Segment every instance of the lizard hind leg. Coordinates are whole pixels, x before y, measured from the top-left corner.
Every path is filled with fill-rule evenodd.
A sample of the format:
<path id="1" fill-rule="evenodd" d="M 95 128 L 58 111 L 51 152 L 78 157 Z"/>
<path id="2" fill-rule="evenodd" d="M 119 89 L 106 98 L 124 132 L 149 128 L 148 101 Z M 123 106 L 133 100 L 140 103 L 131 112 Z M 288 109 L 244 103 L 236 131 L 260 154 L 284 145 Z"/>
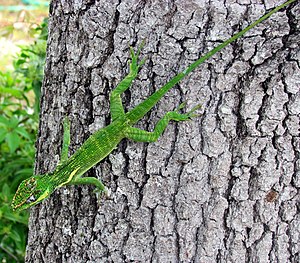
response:
<path id="1" fill-rule="evenodd" d="M 146 131 L 133 127 L 128 127 L 125 131 L 125 136 L 128 138 L 138 142 L 154 142 L 158 140 L 158 139 L 162 134 L 171 120 L 178 121 L 185 121 L 198 116 L 198 115 L 193 113 L 202 106 L 198 105 L 197 105 L 190 110 L 190 111 L 183 114 L 179 113 L 179 110 L 185 107 L 186 103 L 183 103 L 179 105 L 179 106 L 176 110 L 172 111 L 166 113 L 163 118 L 159 120 L 155 127 L 153 132 L 150 132 Z"/>
<path id="2" fill-rule="evenodd" d="M 112 121 L 116 119 L 121 116 L 125 115 L 124 109 L 122 103 L 121 94 L 125 92 L 130 86 L 133 81 L 136 77 L 141 66 L 145 63 L 145 59 L 143 59 L 139 62 L 138 63 L 138 58 L 142 48 L 144 44 L 144 41 L 139 47 L 137 52 L 135 53 L 132 47 L 130 47 L 130 51 L 131 59 L 129 62 L 129 72 L 127 76 L 123 79 L 111 93 L 110 98 L 110 107 L 111 117 Z"/>
<path id="3" fill-rule="evenodd" d="M 186 102 L 184 102 L 180 104 L 174 112 L 175 113 L 177 113 L 178 119 L 176 119 L 175 115 L 173 120 L 178 121 L 183 121 L 188 120 L 192 118 L 200 116 L 198 115 L 200 114 L 195 114 L 194 112 L 201 108 L 201 104 L 199 104 L 195 105 L 192 109 L 184 114 L 180 114 L 179 111 L 185 107 L 186 107 Z"/>

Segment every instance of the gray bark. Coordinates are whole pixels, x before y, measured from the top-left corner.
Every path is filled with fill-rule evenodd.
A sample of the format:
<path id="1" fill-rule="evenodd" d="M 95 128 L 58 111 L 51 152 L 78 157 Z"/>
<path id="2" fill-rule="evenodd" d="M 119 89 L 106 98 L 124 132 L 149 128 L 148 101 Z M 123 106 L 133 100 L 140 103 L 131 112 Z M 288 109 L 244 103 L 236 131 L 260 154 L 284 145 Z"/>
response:
<path id="1" fill-rule="evenodd" d="M 31 210 L 30 227 L 26 258 L 27 262 L 259 262 L 299 262 L 300 220 L 299 208 L 300 164 L 299 158 L 300 70 L 299 29 L 300 7 L 297 3 L 278 13 L 205 63 L 167 94 L 155 108 L 137 126 L 150 131 L 165 112 L 172 110 L 185 100 L 189 108 L 202 102 L 201 116 L 190 121 L 170 124 L 158 142 L 149 144 L 123 141 L 111 155 L 90 171 L 90 175 L 101 178 L 111 191 L 111 198 L 98 201 L 91 186 L 62 187 L 48 199 Z M 226 1 L 191 0 L 179 1 L 89 1 L 53 0 L 51 5 L 48 50 L 41 104 L 41 116 L 36 169 L 39 174 L 53 170 L 58 162 L 62 136 L 62 118 L 67 115 L 71 118 L 71 155 L 90 134 L 109 123 L 109 93 L 128 72 L 128 44 L 136 47 L 145 38 L 146 44 L 142 52 L 147 61 L 134 84 L 124 96 L 124 103 L 128 111 L 205 52 L 257 19 L 268 10 L 280 3 L 272 0 L 262 1 L 234 0 Z"/>

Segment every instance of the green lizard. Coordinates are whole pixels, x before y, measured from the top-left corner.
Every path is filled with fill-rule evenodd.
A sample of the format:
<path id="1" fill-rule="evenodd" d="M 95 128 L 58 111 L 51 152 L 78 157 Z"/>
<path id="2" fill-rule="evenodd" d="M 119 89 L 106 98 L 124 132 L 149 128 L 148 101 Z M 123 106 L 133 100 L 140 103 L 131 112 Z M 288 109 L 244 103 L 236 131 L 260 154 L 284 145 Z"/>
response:
<path id="1" fill-rule="evenodd" d="M 112 152 L 121 140 L 125 138 L 131 139 L 138 142 L 153 142 L 157 140 L 163 132 L 171 120 L 176 121 L 185 121 L 198 115 L 193 114 L 200 106 L 196 106 L 190 111 L 184 114 L 179 113 L 179 110 L 183 108 L 186 104 L 182 104 L 174 111 L 167 112 L 165 115 L 156 125 L 153 132 L 149 132 L 136 128 L 132 126 L 139 120 L 173 87 L 182 79 L 202 63 L 219 51 L 240 37 L 252 28 L 266 19 L 279 10 L 291 3 L 298 0 L 290 0 L 275 8 L 247 27 L 216 47 L 187 67 L 184 71 L 173 77 L 170 81 L 133 109 L 126 113 L 124 111 L 121 99 L 121 94 L 127 90 L 137 75 L 140 68 L 144 63 L 145 59 L 140 62 L 138 60 L 141 49 L 141 45 L 136 54 L 130 46 L 131 61 L 129 73 L 118 85 L 112 92 L 110 96 L 111 124 L 99 130 L 90 136 L 76 152 L 68 159 L 68 149 L 70 141 L 70 124 L 67 118 L 64 122 L 64 129 L 63 144 L 60 163 L 54 171 L 43 175 L 35 175 L 21 182 L 13 199 L 12 204 L 12 208 L 17 211 L 25 209 L 35 205 L 45 199 L 58 188 L 67 185 L 90 184 L 95 185 L 99 192 L 107 190 L 101 181 L 93 177 L 81 177 L 84 173 Z"/>

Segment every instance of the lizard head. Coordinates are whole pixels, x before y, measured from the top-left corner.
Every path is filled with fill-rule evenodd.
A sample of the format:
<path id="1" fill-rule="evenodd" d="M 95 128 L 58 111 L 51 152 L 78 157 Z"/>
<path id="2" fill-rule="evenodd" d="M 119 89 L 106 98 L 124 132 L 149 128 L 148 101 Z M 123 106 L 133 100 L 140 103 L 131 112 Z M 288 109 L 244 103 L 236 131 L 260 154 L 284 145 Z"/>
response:
<path id="1" fill-rule="evenodd" d="M 49 188 L 45 184 L 43 179 L 45 175 L 43 176 L 33 176 L 21 182 L 12 201 L 12 205 L 11 205 L 14 211 L 20 211 L 28 208 L 40 202 L 49 196 L 51 192 Z"/>

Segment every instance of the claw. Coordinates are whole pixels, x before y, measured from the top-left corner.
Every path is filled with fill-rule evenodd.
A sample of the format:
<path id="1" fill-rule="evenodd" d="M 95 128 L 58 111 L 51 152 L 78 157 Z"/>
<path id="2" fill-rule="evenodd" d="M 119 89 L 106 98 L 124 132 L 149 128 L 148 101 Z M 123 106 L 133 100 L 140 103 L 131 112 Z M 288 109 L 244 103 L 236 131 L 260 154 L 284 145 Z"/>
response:
<path id="1" fill-rule="evenodd" d="M 137 57 L 134 52 L 133 48 L 130 46 L 129 49 L 130 47 L 130 51 L 131 61 L 129 61 L 130 69 L 133 70 L 137 67 Z"/>
<path id="2" fill-rule="evenodd" d="M 139 64 L 138 63 L 138 68 L 142 67 L 145 63 L 146 59 L 147 58 L 143 58 Z"/>
<path id="3" fill-rule="evenodd" d="M 200 114 L 189 114 L 189 117 L 190 119 L 195 118 L 200 116 Z"/>
<path id="4" fill-rule="evenodd" d="M 130 69 L 133 70 L 138 69 L 145 64 L 146 58 L 143 58 L 138 65 L 138 58 L 141 52 L 141 51 L 145 44 L 145 40 L 144 39 L 138 48 L 137 52 L 135 54 L 133 47 L 131 46 L 129 46 L 131 59 L 131 63 L 129 60 Z"/>
<path id="5" fill-rule="evenodd" d="M 199 114 L 194 114 L 194 112 L 200 108 L 201 108 L 201 104 L 199 104 L 195 106 L 187 113 L 190 119 L 193 118 L 199 117 L 201 115 Z"/>
<path id="6" fill-rule="evenodd" d="M 141 51 L 145 45 L 145 41 L 146 42 L 144 38 L 138 48 L 138 50 L 136 56 L 138 57 L 140 55 Z"/>
<path id="7" fill-rule="evenodd" d="M 199 105 L 194 106 L 190 111 L 186 113 L 187 115 L 192 116 L 200 116 L 197 114 L 193 114 L 195 115 L 191 114 L 193 113 L 200 108 L 201 108 L 201 104 L 197 104 Z M 184 102 L 180 104 L 175 110 L 177 112 L 182 109 L 186 107 L 187 103 L 188 102 Z"/>
<path id="8" fill-rule="evenodd" d="M 111 193 L 110 189 L 106 188 L 103 190 L 101 190 L 97 188 L 93 190 L 93 194 L 94 192 L 97 196 L 101 196 L 106 198 L 109 199 L 111 195 Z"/>
<path id="9" fill-rule="evenodd" d="M 177 112 L 185 107 L 186 107 L 187 103 L 188 102 L 183 102 L 174 110 Z"/>
<path id="10" fill-rule="evenodd" d="M 129 46 L 131 59 L 133 60 L 135 57 L 135 55 L 134 50 L 132 46 Z"/>
<path id="11" fill-rule="evenodd" d="M 203 105 L 199 104 L 195 106 L 194 106 L 189 113 L 192 113 L 201 108 L 202 106 Z"/>

